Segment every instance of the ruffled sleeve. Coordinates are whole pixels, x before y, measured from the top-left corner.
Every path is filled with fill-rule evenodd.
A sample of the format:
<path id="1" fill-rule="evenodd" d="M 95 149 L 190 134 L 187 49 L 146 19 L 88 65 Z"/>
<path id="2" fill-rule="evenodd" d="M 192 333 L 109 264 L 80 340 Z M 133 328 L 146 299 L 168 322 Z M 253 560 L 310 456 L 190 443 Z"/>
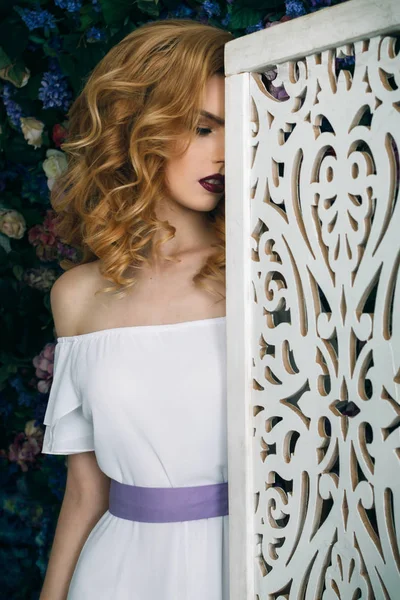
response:
<path id="1" fill-rule="evenodd" d="M 77 349 L 78 343 L 65 338 L 55 345 L 53 379 L 44 420 L 45 430 L 42 450 L 43 454 L 58 454 L 65 455 L 94 450 L 94 440 L 93 423 L 91 417 L 84 413 L 81 397 L 76 385 Z"/>

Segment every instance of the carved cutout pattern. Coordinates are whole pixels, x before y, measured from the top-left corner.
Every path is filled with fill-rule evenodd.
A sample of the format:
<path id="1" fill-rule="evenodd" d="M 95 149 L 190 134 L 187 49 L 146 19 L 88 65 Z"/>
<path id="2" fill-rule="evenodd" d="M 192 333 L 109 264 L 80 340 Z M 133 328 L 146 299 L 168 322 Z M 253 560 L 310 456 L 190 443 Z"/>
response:
<path id="1" fill-rule="evenodd" d="M 274 86 L 286 89 L 280 100 L 273 96 L 262 73 L 253 73 L 250 80 L 251 108 L 251 213 L 252 225 L 251 274 L 254 297 L 252 334 L 254 509 L 256 544 L 256 600 L 343 600 L 400 598 L 400 408 L 399 404 L 400 364 L 400 204 L 398 200 L 400 127 L 400 41 L 394 36 L 379 36 L 278 66 Z"/>

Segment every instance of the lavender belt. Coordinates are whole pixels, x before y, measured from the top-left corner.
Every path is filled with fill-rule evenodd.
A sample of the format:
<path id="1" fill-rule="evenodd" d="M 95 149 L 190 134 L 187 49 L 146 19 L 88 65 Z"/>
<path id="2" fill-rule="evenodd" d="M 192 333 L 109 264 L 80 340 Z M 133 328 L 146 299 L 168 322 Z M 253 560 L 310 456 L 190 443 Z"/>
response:
<path id="1" fill-rule="evenodd" d="M 121 483 L 115 480 L 111 479 L 109 498 L 109 512 L 115 516 L 133 521 L 157 523 L 164 522 L 173 522 L 195 520 L 228 515 L 228 482 L 200 486 L 167 488 L 147 487 L 141 487 Z"/>

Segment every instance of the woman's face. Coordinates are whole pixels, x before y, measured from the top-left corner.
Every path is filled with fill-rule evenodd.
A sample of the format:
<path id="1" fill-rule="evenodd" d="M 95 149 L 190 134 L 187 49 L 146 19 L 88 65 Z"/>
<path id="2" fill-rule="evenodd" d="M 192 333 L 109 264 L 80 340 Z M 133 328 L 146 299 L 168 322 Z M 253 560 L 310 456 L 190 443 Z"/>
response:
<path id="1" fill-rule="evenodd" d="M 207 212 L 213 210 L 224 195 L 224 191 L 216 193 L 206 190 L 198 181 L 216 174 L 224 175 L 225 159 L 225 130 L 224 126 L 225 112 L 225 77 L 220 75 L 214 75 L 208 81 L 202 105 L 202 110 L 216 117 L 218 121 L 206 116 L 202 116 L 194 139 L 183 156 L 171 159 L 167 162 L 166 173 L 166 182 L 173 202 L 192 210 Z"/>

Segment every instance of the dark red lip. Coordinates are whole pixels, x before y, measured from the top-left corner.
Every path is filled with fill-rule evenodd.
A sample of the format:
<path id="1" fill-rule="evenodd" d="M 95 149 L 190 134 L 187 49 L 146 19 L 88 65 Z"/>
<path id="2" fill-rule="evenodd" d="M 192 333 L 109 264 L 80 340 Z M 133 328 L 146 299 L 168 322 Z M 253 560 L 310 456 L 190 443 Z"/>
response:
<path id="1" fill-rule="evenodd" d="M 202 187 L 208 191 L 214 193 L 219 194 L 224 192 L 225 186 L 220 184 L 212 184 L 206 180 L 199 182 Z"/>
<path id="2" fill-rule="evenodd" d="M 206 177 L 198 181 L 201 183 L 206 182 L 210 179 L 215 179 L 219 181 L 220 183 L 220 185 L 224 185 L 225 181 L 225 177 L 223 175 L 219 174 L 215 174 Z"/>

